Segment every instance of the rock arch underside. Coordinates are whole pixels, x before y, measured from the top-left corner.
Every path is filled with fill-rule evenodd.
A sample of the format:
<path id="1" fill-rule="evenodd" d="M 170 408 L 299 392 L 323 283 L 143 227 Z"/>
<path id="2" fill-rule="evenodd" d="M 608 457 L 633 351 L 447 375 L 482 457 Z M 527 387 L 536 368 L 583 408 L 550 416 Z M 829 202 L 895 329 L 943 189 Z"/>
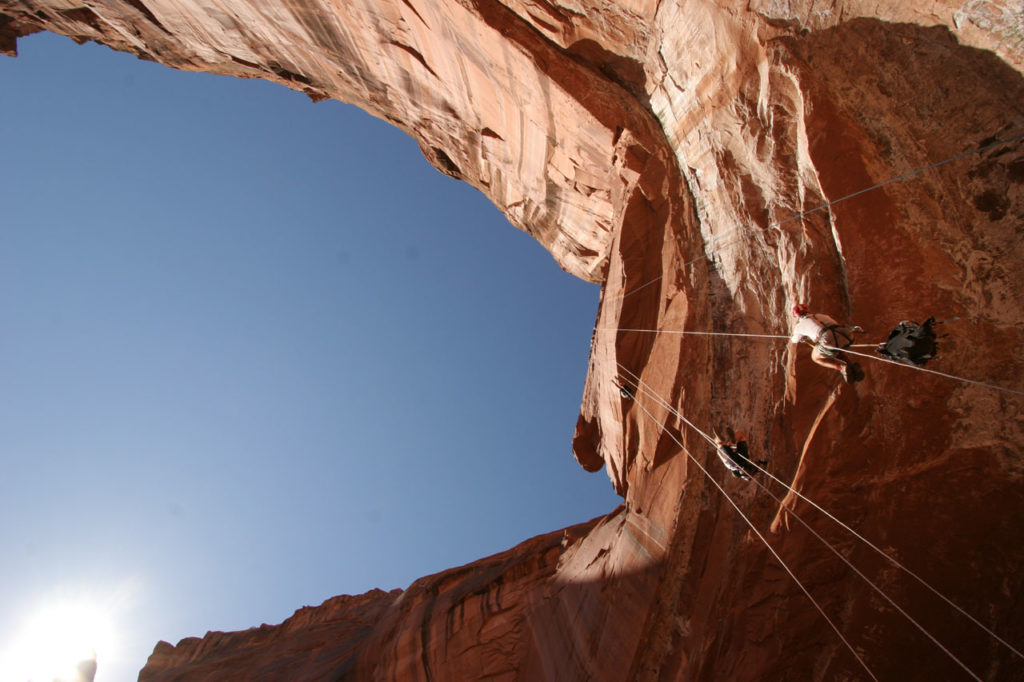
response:
<path id="1" fill-rule="evenodd" d="M 960 316 L 941 343 L 943 372 L 1021 391 L 1024 380 L 1024 140 L 1000 142 L 1024 133 L 1024 4 L 1017 0 L 277 0 L 0 0 L 0 49 L 14 56 L 18 37 L 42 30 L 99 42 L 178 69 L 269 79 L 310 95 L 353 103 L 407 131 L 438 170 L 478 187 L 516 225 L 540 241 L 567 272 L 604 285 L 573 452 L 587 471 L 604 468 L 625 503 L 604 517 L 530 540 L 501 554 L 418 580 L 405 590 L 336 597 L 276 625 L 157 644 L 140 680 L 859 680 L 871 677 L 695 461 L 704 464 L 808 588 L 878 680 L 957 680 L 971 677 L 796 521 L 805 519 L 983 680 L 1023 680 L 1024 661 L 778 483 L 768 486 L 782 502 L 726 474 L 703 438 L 653 396 L 657 395 L 705 432 L 727 424 L 747 429 L 753 451 L 769 455 L 769 471 L 855 528 L 1019 650 L 1024 642 L 1024 397 L 865 360 L 866 380 L 850 386 L 782 340 L 669 334 L 679 330 L 782 335 L 790 329 L 789 306 L 799 299 L 881 336 L 899 319 Z M 975 153 L 814 212 L 808 210 L 964 152 Z M 622 397 L 618 385 L 627 370 L 645 382 L 635 401 Z"/>

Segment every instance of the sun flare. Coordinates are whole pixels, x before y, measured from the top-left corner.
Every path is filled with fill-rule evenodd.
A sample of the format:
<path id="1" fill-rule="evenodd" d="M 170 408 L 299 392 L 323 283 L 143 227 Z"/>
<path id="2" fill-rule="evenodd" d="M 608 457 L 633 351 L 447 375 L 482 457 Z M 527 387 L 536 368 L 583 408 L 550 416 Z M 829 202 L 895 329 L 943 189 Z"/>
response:
<path id="1" fill-rule="evenodd" d="M 83 602 L 67 602 L 46 605 L 34 613 L 17 636 L 0 654 L 0 680 L 15 682 L 52 682 L 56 680 L 75 682 L 82 679 L 77 666 L 84 661 L 110 657 L 114 643 L 112 620 L 107 612 L 96 605 Z"/>

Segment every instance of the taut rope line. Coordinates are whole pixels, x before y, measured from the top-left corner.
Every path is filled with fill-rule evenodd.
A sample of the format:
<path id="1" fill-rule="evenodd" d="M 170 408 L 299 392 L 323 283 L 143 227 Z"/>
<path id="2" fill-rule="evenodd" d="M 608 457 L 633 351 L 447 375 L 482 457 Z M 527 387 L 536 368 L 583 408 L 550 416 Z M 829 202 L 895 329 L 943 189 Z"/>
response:
<path id="1" fill-rule="evenodd" d="M 981 381 L 971 379 L 929 369 L 920 366 L 899 362 L 882 357 L 863 353 L 833 346 L 825 346 L 829 349 L 906 368 L 913 369 L 954 380 L 1024 397 L 1024 392 Z M 595 331 L 605 331 L 689 335 L 782 339 L 790 339 L 788 335 L 695 331 L 669 330 L 617 328 L 604 327 L 606 328 L 596 328 Z M 858 344 L 854 347 L 873 346 L 877 344 Z"/>
<path id="2" fill-rule="evenodd" d="M 763 334 L 720 332 L 694 331 L 666 330 L 632 329 L 627 328 L 596 328 L 595 331 L 636 332 L 657 333 L 685 335 L 744 337 L 783 339 L 788 339 L 789 335 Z"/>
<path id="3" fill-rule="evenodd" d="M 955 380 L 988 388 L 1020 396 L 1024 396 L 1024 392 L 980 381 L 965 378 L 925 368 L 917 365 L 902 363 L 882 357 L 867 354 L 847 349 L 826 346 L 832 350 L 836 350 L 853 355 L 879 361 L 898 366 L 905 367 Z"/>
<path id="4" fill-rule="evenodd" d="M 663 424 L 659 423 L 647 409 L 637 401 L 636 405 L 657 425 L 661 428 L 698 467 L 722 494 L 725 498 L 762 542 L 807 597 L 864 669 L 873 681 L 878 682 L 877 678 L 840 630 L 776 551 L 767 541 L 763 535 L 732 499 L 724 489 L 710 474 L 707 470 Z"/>
<path id="5" fill-rule="evenodd" d="M 977 682 L 984 681 L 976 674 L 923 626 L 900 606 L 875 583 L 855 566 L 848 559 L 798 515 L 790 509 L 789 513 L 813 535 L 862 579 L 902 615 Z M 755 478 L 750 479 L 782 506 L 782 501 L 763 484 Z"/>
<path id="6" fill-rule="evenodd" d="M 914 579 L 920 584 L 1024 661 L 1024 654 L 947 597 L 916 573 L 907 567 L 814 501 L 772 474 L 766 469 L 759 466 L 751 460 L 751 464 L 758 470 L 809 504 L 895 566 Z M 650 395 L 671 413 L 689 425 L 717 449 L 717 443 L 689 421 L 667 401 L 621 363 L 617 363 L 620 369 L 634 378 L 629 382 Z M 788 512 L 803 522 L 793 511 Z"/>

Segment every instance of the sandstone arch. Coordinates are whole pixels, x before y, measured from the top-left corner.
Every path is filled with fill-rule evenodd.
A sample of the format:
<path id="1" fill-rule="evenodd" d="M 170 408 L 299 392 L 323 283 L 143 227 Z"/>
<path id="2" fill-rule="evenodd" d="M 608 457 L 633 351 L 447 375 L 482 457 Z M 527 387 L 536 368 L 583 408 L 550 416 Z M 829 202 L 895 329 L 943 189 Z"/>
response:
<path id="1" fill-rule="evenodd" d="M 309 94 L 352 102 L 410 132 L 436 167 L 481 189 L 518 226 L 539 239 L 567 271 L 605 285 L 576 441 L 577 456 L 589 470 L 604 465 L 627 503 L 606 518 L 529 541 L 507 553 L 419 581 L 402 594 L 372 593 L 301 611 L 281 626 L 158 647 L 142 679 L 157 680 L 216 670 L 226 678 L 265 678 L 324 636 L 326 643 L 304 658 L 318 674 L 351 679 L 454 679 L 490 675 L 507 679 L 858 679 L 858 667 L 661 429 L 616 393 L 617 362 L 630 367 L 698 423 L 744 422 L 783 477 L 800 473 L 804 491 L 900 554 L 1011 641 L 1024 641 L 1020 623 L 1022 489 L 1020 399 L 871 368 L 868 383 L 840 391 L 827 413 L 828 377 L 774 345 L 615 334 L 619 327 L 785 332 L 787 303 L 801 297 L 875 329 L 916 312 L 919 298 L 965 320 L 948 350 L 950 371 L 1018 388 L 1022 385 L 1022 144 L 1003 146 L 783 225 L 779 221 L 853 191 L 1024 130 L 1021 15 L 1015 3 L 974 0 L 952 10 L 944 3 L 780 2 L 498 2 L 494 0 L 371 2 L 292 0 L 283 3 L 128 0 L 100 3 L 0 0 L 0 47 L 13 54 L 17 36 L 44 29 L 99 42 L 178 68 L 273 80 Z M 784 557 L 814 577 L 814 588 L 882 680 L 947 678 L 958 672 L 891 612 L 880 611 L 865 588 L 794 529 L 775 536 Z M 987 680 L 1020 676 L 1021 661 L 955 619 L 853 545 L 842 545 L 902 597 Z M 779 511 L 745 488 L 731 487 L 758 523 L 766 524 Z M 654 413 L 700 458 L 709 455 L 700 438 L 657 408 Z M 975 353 L 972 339 L 999 340 Z"/>

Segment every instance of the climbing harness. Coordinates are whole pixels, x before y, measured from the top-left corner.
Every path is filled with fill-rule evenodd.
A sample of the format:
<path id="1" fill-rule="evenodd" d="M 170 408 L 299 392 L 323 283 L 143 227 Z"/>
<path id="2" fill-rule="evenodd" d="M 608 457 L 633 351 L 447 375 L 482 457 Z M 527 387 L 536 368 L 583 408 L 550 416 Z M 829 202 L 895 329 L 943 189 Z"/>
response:
<path id="1" fill-rule="evenodd" d="M 852 328 L 845 325 L 833 324 L 824 327 L 813 344 L 825 357 L 835 357 L 841 350 L 849 347 L 852 343 L 853 339 L 852 332 L 846 331 Z"/>

